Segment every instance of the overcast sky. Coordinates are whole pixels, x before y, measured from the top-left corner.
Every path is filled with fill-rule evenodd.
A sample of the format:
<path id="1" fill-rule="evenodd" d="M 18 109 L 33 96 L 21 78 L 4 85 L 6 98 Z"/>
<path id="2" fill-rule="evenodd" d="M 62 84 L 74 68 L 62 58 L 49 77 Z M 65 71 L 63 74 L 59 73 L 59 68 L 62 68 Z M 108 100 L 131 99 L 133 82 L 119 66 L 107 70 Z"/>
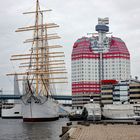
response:
<path id="1" fill-rule="evenodd" d="M 60 25 L 60 28 L 56 30 L 62 38 L 58 43 L 64 46 L 64 51 L 66 55 L 66 61 L 68 72 L 69 81 L 70 83 L 71 71 L 71 57 L 72 47 L 75 41 L 79 38 L 87 35 L 87 33 L 95 32 L 95 26 L 97 23 L 98 17 L 109 17 L 110 23 L 110 31 L 113 36 L 120 37 L 126 44 L 128 48 L 131 55 L 131 74 L 134 78 L 136 75 L 140 77 L 140 1 L 138 0 L 93 0 L 68 0 L 70 1 L 64 0 L 40 0 L 40 4 L 42 8 L 49 8 L 54 10 L 48 15 L 49 22 L 53 21 Z M 13 54 L 26 52 L 28 48 L 27 44 L 21 44 L 28 36 L 27 34 L 17 33 L 13 32 L 19 27 L 30 25 L 33 21 L 33 15 L 29 16 L 21 14 L 26 11 L 30 11 L 34 10 L 35 6 L 35 0 L 0 0 L 0 61 L 0 88 L 3 88 L 4 91 L 8 91 L 13 90 L 13 82 L 12 78 L 6 77 L 6 73 L 12 72 L 16 71 L 16 62 L 10 62 L 10 55 Z M 68 91 L 70 94 L 71 86 L 70 88 L 71 82 L 68 87 L 69 87 Z"/>

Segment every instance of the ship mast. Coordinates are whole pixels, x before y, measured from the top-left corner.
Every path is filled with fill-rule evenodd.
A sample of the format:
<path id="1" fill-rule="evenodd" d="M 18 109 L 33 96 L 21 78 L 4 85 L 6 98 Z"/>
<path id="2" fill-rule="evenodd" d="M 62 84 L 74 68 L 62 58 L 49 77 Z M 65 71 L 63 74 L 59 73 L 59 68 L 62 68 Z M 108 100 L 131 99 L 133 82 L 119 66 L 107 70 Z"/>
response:
<path id="1" fill-rule="evenodd" d="M 61 83 L 67 83 L 67 77 L 62 75 L 67 74 L 65 67 L 64 58 L 64 52 L 60 52 L 56 49 L 63 47 L 59 45 L 49 45 L 48 42 L 49 40 L 60 39 L 60 37 L 55 33 L 48 34 L 48 29 L 56 28 L 60 26 L 54 23 L 43 23 L 43 12 L 47 12 L 52 10 L 40 10 L 39 1 L 40 0 L 36 0 L 36 10 L 31 12 L 26 12 L 22 14 L 35 14 L 35 24 L 36 25 L 19 28 L 15 31 L 17 32 L 30 31 L 34 31 L 33 36 L 33 38 L 25 40 L 24 43 L 32 43 L 32 48 L 28 49 L 30 53 L 24 54 L 20 54 L 12 55 L 10 60 L 13 61 L 25 61 L 24 63 L 20 63 L 20 68 L 27 68 L 25 72 L 16 73 L 16 75 L 24 76 L 25 75 L 26 76 L 30 86 L 30 90 L 34 90 L 31 92 L 33 93 L 37 96 L 39 95 L 41 91 L 44 90 L 46 95 L 48 96 L 50 92 L 49 91 L 49 86 L 50 84 Z M 17 80 L 21 81 L 23 81 L 26 79 L 24 78 L 22 78 Z M 12 74 L 7 74 L 8 76 L 13 75 L 15 75 L 15 73 L 10 73 Z"/>
<path id="2" fill-rule="evenodd" d="M 38 18 L 39 14 L 38 16 L 39 12 L 38 14 L 39 8 L 39 1 L 37 0 L 36 3 L 36 24 L 35 22 L 36 30 L 36 36 L 37 40 L 36 41 L 36 71 L 38 71 L 38 58 L 39 60 L 38 53 L 38 42 L 39 44 L 38 40 L 39 36 L 38 35 Z M 36 92 L 37 96 L 38 94 L 39 89 L 38 91 L 38 85 L 39 81 L 38 80 L 38 76 L 39 76 L 37 72 L 36 77 Z"/>

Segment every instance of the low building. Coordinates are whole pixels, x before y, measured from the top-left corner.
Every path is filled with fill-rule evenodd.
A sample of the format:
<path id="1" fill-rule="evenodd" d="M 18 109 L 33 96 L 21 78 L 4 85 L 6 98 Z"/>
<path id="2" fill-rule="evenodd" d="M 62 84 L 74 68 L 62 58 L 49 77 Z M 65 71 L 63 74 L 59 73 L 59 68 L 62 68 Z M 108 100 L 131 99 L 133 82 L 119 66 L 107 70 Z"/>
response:
<path id="1" fill-rule="evenodd" d="M 140 81 L 136 80 L 132 82 L 129 84 L 129 91 L 130 103 L 140 103 Z"/>
<path id="2" fill-rule="evenodd" d="M 113 92 L 113 104 L 115 104 L 128 103 L 129 101 L 129 81 L 123 81 L 119 82 L 119 83 L 114 85 Z"/>
<path id="3" fill-rule="evenodd" d="M 114 85 L 118 83 L 116 80 L 102 80 L 101 83 L 101 104 L 113 104 L 113 97 Z"/>
<path id="4" fill-rule="evenodd" d="M 130 80 L 121 81 L 117 82 L 116 80 L 102 80 L 101 85 L 101 103 L 104 104 L 117 104 L 132 103 L 130 104 L 136 103 L 140 103 L 140 81 L 132 79 Z"/>

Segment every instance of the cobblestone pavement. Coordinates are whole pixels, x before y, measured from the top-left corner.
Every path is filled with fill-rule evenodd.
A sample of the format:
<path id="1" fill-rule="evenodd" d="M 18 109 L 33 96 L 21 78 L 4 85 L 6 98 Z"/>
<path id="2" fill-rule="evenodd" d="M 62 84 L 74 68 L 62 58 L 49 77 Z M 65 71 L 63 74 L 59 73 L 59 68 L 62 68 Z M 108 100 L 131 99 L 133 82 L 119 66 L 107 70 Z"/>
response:
<path id="1" fill-rule="evenodd" d="M 131 125 L 123 124 L 115 125 L 117 124 L 113 125 L 95 125 L 91 124 L 90 126 L 78 126 L 76 130 L 73 133 L 70 138 L 70 140 L 140 140 L 140 125 Z"/>

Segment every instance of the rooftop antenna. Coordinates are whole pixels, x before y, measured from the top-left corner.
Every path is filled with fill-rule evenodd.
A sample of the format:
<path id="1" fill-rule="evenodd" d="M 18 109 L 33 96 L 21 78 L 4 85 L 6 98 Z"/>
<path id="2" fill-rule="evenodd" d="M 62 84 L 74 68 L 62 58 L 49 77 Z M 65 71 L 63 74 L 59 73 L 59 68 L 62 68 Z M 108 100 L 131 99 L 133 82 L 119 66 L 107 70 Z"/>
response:
<path id="1" fill-rule="evenodd" d="M 99 43 L 100 47 L 104 47 L 100 45 L 104 44 L 103 43 L 104 38 L 105 39 L 107 31 L 108 33 L 109 31 L 109 27 L 107 26 L 109 23 L 109 18 L 107 17 L 105 18 L 98 18 L 98 26 L 97 24 L 95 28 L 99 35 Z"/>
<path id="2" fill-rule="evenodd" d="M 110 32 L 109 31 L 109 26 L 107 26 L 109 23 L 109 18 L 107 17 L 105 18 L 98 18 L 98 23 L 95 27 L 95 29 L 98 33 L 99 34 L 98 45 L 98 49 L 101 51 L 98 51 L 99 55 L 99 79 L 100 89 L 101 87 L 101 80 L 105 79 L 104 78 L 104 72 L 103 68 L 104 70 L 103 59 L 103 52 L 106 51 L 106 47 L 108 46 L 109 42 L 109 41 L 106 37 L 106 33 Z M 107 43 L 104 43 L 105 42 Z"/>
<path id="3" fill-rule="evenodd" d="M 95 29 L 97 32 L 96 33 L 87 33 L 87 35 L 92 35 L 93 37 L 94 35 L 98 35 L 101 36 L 101 33 L 102 33 L 102 36 L 103 34 L 105 35 L 105 34 L 112 34 L 112 32 L 109 32 L 109 27 L 107 26 L 109 24 L 109 18 L 107 17 L 106 18 L 98 18 L 98 25 L 96 25 Z M 101 39 L 101 38 L 100 38 Z M 100 41 L 101 41 L 101 40 Z"/>

